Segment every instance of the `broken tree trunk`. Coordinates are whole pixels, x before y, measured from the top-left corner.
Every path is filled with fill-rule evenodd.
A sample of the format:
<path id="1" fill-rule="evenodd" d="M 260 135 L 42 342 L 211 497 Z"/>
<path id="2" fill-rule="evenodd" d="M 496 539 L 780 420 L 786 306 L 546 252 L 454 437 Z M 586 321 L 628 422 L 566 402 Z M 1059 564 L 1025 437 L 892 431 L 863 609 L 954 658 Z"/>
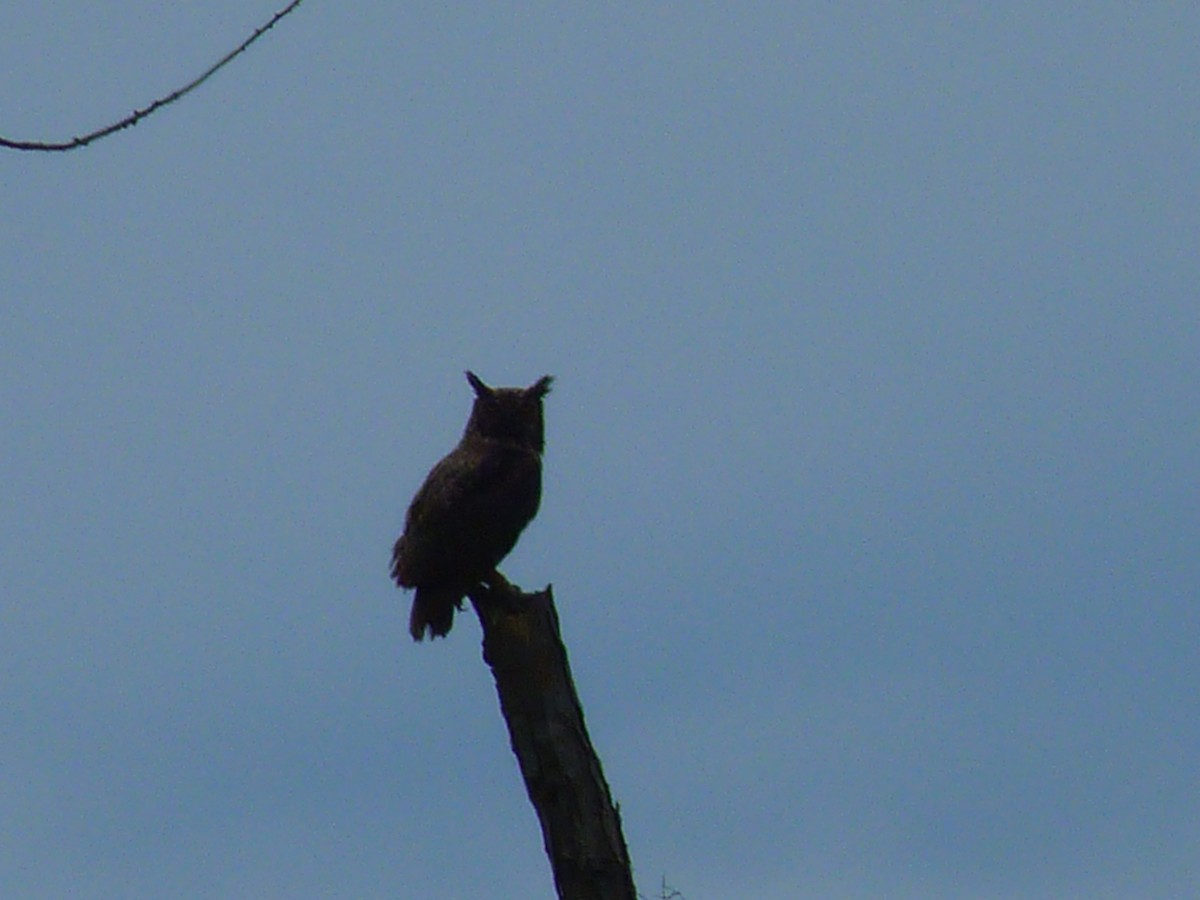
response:
<path id="1" fill-rule="evenodd" d="M 630 861 L 622 832 L 618 808 L 614 805 L 598 758 L 588 736 L 561 635 L 551 589 L 527 594 L 498 577 L 491 585 L 472 592 L 471 599 L 483 627 L 483 656 L 493 673 L 502 712 L 531 802 L 537 813 L 560 900 L 636 900 Z"/>

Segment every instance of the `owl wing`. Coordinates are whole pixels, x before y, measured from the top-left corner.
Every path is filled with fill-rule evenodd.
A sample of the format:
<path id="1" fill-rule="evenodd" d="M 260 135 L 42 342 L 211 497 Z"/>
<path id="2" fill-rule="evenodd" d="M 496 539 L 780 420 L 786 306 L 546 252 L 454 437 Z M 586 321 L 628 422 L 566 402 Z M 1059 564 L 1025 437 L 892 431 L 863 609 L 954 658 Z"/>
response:
<path id="1" fill-rule="evenodd" d="M 540 501 L 541 463 L 536 453 L 513 447 L 500 445 L 481 448 L 459 447 L 433 467 L 409 508 L 404 533 L 394 547 L 392 575 L 403 586 L 474 581 L 486 574 L 510 551 L 521 531 L 536 512 Z"/>

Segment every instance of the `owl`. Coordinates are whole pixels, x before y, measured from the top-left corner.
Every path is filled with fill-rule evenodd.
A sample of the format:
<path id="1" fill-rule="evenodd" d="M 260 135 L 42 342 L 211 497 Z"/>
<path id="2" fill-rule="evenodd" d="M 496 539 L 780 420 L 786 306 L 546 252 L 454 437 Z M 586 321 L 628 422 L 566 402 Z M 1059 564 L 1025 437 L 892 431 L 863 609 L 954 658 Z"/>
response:
<path id="1" fill-rule="evenodd" d="M 465 374 L 476 395 L 470 416 L 458 446 L 432 468 L 408 509 L 403 533 L 394 545 L 391 576 L 401 588 L 416 588 L 408 631 L 417 642 L 422 640 L 427 630 L 433 636 L 445 636 L 451 629 L 455 610 L 469 591 L 492 576 L 498 563 L 514 548 L 520 534 L 539 509 L 541 490 L 541 457 L 544 446 L 543 399 L 552 385 L 552 377 L 546 375 L 527 388 L 491 388 L 470 371 Z"/>

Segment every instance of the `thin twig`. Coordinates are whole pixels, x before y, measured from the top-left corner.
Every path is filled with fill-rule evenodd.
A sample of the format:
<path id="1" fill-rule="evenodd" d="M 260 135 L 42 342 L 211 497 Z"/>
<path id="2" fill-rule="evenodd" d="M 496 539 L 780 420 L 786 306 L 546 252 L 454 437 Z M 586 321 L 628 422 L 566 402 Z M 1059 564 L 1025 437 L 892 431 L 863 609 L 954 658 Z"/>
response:
<path id="1" fill-rule="evenodd" d="M 287 6 L 279 11 L 266 23 L 255 30 L 252 35 L 195 79 L 165 96 L 155 100 L 144 108 L 138 109 L 123 119 L 86 135 L 62 142 L 20 141 L 0 137 L 0 147 L 25 151 L 66 151 L 86 146 L 95 141 L 134 125 L 159 109 L 176 101 L 199 86 L 248 48 L 282 19 L 299 6 L 302 0 L 293 0 Z"/>

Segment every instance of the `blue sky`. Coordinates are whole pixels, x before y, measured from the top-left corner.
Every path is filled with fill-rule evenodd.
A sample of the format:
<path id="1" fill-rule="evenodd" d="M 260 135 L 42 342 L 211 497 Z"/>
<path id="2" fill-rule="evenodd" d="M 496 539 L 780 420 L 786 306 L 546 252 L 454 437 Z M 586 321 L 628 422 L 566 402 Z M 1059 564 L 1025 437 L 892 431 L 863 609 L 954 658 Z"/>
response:
<path id="1" fill-rule="evenodd" d="M 552 582 L 587 719 L 621 810 L 640 888 L 650 895 L 663 877 L 688 898 L 1175 898 L 1200 892 L 1200 660 L 1200 414 L 1200 178 L 1195 43 L 1200 14 L 1185 5 L 706 4 L 633 6 L 309 3 L 196 93 L 126 132 L 69 155 L 0 155 L 0 702 L 6 738 L 0 764 L 0 883 L 23 897 L 551 896 L 550 876 L 469 616 L 444 641 L 416 646 L 406 636 L 407 599 L 387 581 L 388 556 L 409 498 L 433 462 L 456 442 L 469 407 L 468 366 L 493 384 L 526 384 L 550 372 L 544 507 L 503 569 L 527 589 Z M 173 7 L 142 1 L 119 4 L 7 3 L 0 7 L 0 135 L 61 140 L 102 125 L 193 77 L 273 13 L 276 5 L 223 0 Z"/>

